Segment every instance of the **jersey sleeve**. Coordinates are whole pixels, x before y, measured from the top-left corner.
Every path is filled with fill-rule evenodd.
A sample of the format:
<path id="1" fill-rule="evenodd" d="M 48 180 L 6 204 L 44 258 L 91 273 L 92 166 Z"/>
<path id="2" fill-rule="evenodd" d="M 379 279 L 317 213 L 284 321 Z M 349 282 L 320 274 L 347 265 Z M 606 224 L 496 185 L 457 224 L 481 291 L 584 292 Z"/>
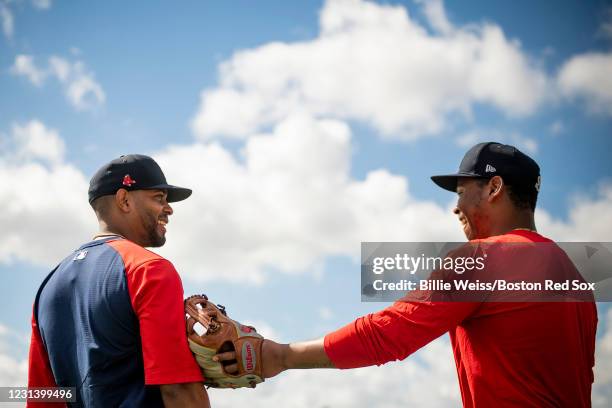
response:
<path id="1" fill-rule="evenodd" d="M 57 387 L 56 382 L 53 375 L 47 353 L 43 343 L 35 317 L 33 312 L 31 324 L 32 328 L 28 362 L 28 388 L 39 387 Z M 54 408 L 66 407 L 66 404 L 62 403 L 39 402 L 27 401 L 26 407 L 38 408 L 49 407 Z"/>
<path id="2" fill-rule="evenodd" d="M 325 352 L 337 368 L 347 369 L 375 365 L 381 365 L 389 361 L 402 360 L 457 325 L 473 312 L 481 304 L 469 302 L 398 301 L 391 306 L 381 311 L 358 318 L 353 322 L 338 330 L 327 334 L 324 339 Z"/>
<path id="3" fill-rule="evenodd" d="M 151 385 L 199 382 L 204 380 L 200 368 L 197 364 L 188 346 L 186 332 L 182 282 L 178 274 L 171 263 L 164 259 L 152 259 L 138 266 L 127 274 L 128 286 L 133 308 L 139 321 L 146 384 Z"/>

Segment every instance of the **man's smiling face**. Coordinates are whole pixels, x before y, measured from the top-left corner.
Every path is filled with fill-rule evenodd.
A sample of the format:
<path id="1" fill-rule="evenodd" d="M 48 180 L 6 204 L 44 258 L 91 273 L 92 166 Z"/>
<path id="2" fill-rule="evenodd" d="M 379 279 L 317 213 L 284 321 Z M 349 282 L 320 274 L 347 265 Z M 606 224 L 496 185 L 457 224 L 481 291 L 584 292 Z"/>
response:
<path id="1" fill-rule="evenodd" d="M 487 180 L 468 178 L 459 178 L 457 184 L 458 201 L 453 212 L 458 216 L 463 228 L 464 233 L 469 241 L 470 240 L 487 237 L 490 229 L 490 219 L 487 213 L 487 196 L 486 192 Z"/>
<path id="2" fill-rule="evenodd" d="M 160 247 L 164 245 L 166 240 L 166 226 L 173 211 L 167 201 L 167 194 L 165 190 L 138 190 L 129 193 L 135 197 L 137 212 L 139 219 L 139 228 L 138 234 L 141 238 L 141 245 L 147 247 Z"/>

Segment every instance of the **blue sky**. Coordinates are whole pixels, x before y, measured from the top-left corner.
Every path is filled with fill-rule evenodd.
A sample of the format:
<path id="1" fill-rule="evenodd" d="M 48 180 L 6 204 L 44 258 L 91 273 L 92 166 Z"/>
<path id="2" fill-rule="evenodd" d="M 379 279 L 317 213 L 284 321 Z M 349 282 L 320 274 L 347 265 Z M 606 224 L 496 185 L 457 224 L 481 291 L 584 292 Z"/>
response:
<path id="1" fill-rule="evenodd" d="M 10 346 L 20 352 L 11 357 L 17 374 L 0 373 L 0 382 L 17 381 L 23 367 L 31 301 L 41 278 L 65 253 L 89 238 L 96 228 L 85 197 L 88 178 L 101 164 L 123 153 L 151 153 L 161 162 L 170 181 L 194 187 L 194 199 L 177 205 L 169 227 L 168 246 L 160 251 L 178 265 L 187 292 L 204 292 L 225 302 L 237 317 L 256 322 L 284 341 L 318 336 L 382 305 L 359 303 L 359 242 L 370 240 L 460 240 L 459 225 L 449 209 L 455 197 L 432 184 L 429 175 L 454 171 L 466 149 L 478 141 L 497 140 L 516 145 L 537 159 L 542 169 L 543 183 L 536 222 L 541 231 L 558 240 L 611 241 L 612 211 L 612 81 L 612 8 L 609 2 L 404 1 L 196 2 L 79 2 L 0 0 L 0 199 L 4 206 L 5 239 L 0 239 L 0 295 L 6 302 L 0 317 L 0 353 Z M 450 385 L 448 394 L 435 392 L 430 400 L 396 400 L 390 406 L 411 402 L 434 406 L 454 406 L 457 397 L 452 367 L 437 368 L 429 359 L 438 350 L 435 344 L 412 359 L 371 374 L 402 377 L 418 385 L 410 366 L 422 364 L 423 378 Z M 288 390 L 298 396 L 308 392 L 296 386 L 303 373 L 272 381 L 264 405 L 281 400 Z M 594 405 L 609 398 L 610 382 L 601 384 Z M 218 396 L 219 405 L 236 403 L 244 394 Z M 356 378 L 326 374 L 325 381 L 345 384 Z M 600 338 L 606 340 L 606 308 L 602 308 Z M 363 389 L 357 398 L 364 404 L 375 394 Z M 323 381 L 315 375 L 305 381 Z"/>

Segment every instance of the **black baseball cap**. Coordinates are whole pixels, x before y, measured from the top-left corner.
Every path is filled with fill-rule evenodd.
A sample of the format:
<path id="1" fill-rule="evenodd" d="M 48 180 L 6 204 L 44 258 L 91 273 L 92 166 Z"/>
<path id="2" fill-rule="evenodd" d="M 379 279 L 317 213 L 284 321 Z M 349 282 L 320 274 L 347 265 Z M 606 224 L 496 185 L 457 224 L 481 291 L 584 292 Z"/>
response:
<path id="1" fill-rule="evenodd" d="M 131 154 L 129 155 L 123 155 L 102 166 L 94 175 L 90 181 L 88 193 L 90 203 L 101 196 L 114 194 L 121 188 L 131 191 L 136 190 L 147 190 L 158 189 L 167 191 L 167 202 L 175 202 L 183 200 L 187 198 L 192 194 L 192 190 L 190 189 L 169 185 L 160 167 L 151 157 L 137 154 Z"/>
<path id="2" fill-rule="evenodd" d="M 505 183 L 523 191 L 539 193 L 540 184 L 540 168 L 534 160 L 513 146 L 492 142 L 476 144 L 466 153 L 459 167 L 459 171 L 454 174 L 432 176 L 431 179 L 439 186 L 449 191 L 456 192 L 458 178 L 462 177 L 488 179 L 494 176 L 501 176 Z"/>

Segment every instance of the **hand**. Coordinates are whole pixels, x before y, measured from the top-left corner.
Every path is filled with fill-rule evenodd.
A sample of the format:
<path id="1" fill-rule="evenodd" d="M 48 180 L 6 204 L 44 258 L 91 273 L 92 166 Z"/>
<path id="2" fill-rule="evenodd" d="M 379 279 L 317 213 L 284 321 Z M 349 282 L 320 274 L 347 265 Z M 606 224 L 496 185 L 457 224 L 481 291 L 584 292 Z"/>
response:
<path id="1" fill-rule="evenodd" d="M 280 344 L 267 339 L 263 341 L 262 350 L 262 356 L 263 374 L 264 378 L 270 378 L 275 376 L 287 369 L 285 362 L 285 357 L 288 345 Z M 214 356 L 212 360 L 220 362 L 223 365 L 226 372 L 230 374 L 236 374 L 238 370 L 236 359 L 236 353 L 233 351 L 229 351 L 220 353 Z"/>
<path id="2" fill-rule="evenodd" d="M 229 351 L 225 352 L 221 352 L 213 357 L 213 361 L 220 362 L 224 370 L 229 374 L 233 375 L 237 375 L 239 371 L 237 363 L 237 359 L 235 351 Z"/>
<path id="3" fill-rule="evenodd" d="M 270 378 L 275 376 L 287 369 L 286 358 L 289 346 L 285 344 L 280 344 L 267 339 L 263 341 L 262 350 L 262 354 L 263 374 L 264 378 Z"/>
<path id="4" fill-rule="evenodd" d="M 262 346 L 262 376 L 265 378 L 271 378 L 288 369 L 335 368 L 334 364 L 331 362 L 324 349 L 324 338 L 314 340 L 289 344 L 280 344 L 267 339 L 264 340 Z M 232 374 L 237 372 L 236 355 L 234 351 L 229 351 L 220 353 L 214 356 L 212 360 L 221 362 L 227 372 Z"/>

